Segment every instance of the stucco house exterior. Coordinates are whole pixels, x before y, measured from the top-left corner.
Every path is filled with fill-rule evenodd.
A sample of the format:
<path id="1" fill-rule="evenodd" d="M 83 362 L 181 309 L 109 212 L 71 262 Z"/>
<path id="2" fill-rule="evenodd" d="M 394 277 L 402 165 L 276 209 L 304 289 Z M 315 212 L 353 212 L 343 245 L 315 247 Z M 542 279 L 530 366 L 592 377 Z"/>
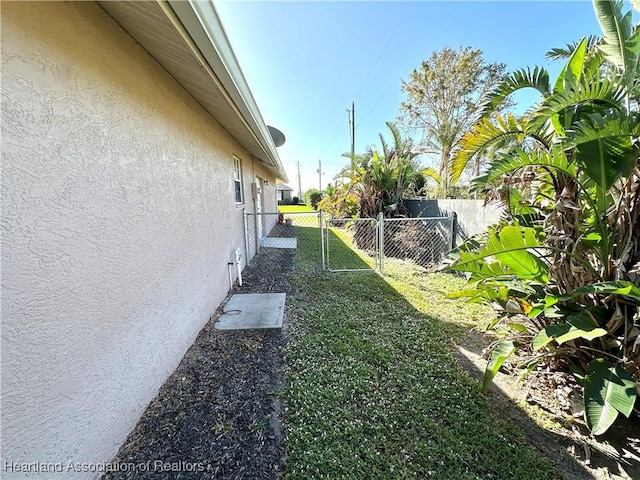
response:
<path id="1" fill-rule="evenodd" d="M 211 2 L 161 0 L 148 2 L 4 2 L 0 3 L 2 63 L 2 370 L 2 434 L 0 478 L 96 478 L 101 462 L 108 462 L 230 289 L 229 264 L 239 248 L 243 268 L 248 261 L 243 212 L 276 211 L 276 181 L 288 181 L 277 152 Z"/>

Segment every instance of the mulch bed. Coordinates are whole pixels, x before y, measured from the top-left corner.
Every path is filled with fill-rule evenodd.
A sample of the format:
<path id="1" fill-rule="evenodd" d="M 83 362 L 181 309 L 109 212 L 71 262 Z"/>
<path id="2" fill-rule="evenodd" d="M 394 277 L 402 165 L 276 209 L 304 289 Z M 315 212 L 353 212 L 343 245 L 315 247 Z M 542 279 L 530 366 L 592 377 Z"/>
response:
<path id="1" fill-rule="evenodd" d="M 222 305 L 202 330 L 178 367 L 161 388 L 156 398 L 152 401 L 110 465 L 115 469 L 102 476 L 106 480 L 141 479 L 275 479 L 280 477 L 283 453 L 283 436 L 280 418 L 281 405 L 276 393 L 282 387 L 285 337 L 281 330 L 217 331 L 213 325 L 222 312 Z M 235 285 L 227 298 L 236 293 L 253 293 L 290 292 L 290 278 L 295 250 L 263 248 L 243 272 L 243 286 Z M 292 236 L 292 229 L 279 224 L 270 236 Z"/>

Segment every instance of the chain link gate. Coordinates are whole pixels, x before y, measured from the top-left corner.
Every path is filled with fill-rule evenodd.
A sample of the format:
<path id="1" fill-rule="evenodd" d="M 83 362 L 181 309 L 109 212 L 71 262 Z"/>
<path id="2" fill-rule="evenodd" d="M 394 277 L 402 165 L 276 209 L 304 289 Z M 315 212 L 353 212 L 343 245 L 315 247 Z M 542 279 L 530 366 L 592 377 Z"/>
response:
<path id="1" fill-rule="evenodd" d="M 262 248 L 297 248 L 297 240 L 301 238 L 314 241 L 319 240 L 318 249 L 323 269 L 333 272 L 364 271 L 377 271 L 384 273 L 385 259 L 392 258 L 410 262 L 428 270 L 440 264 L 449 250 L 453 249 L 454 233 L 454 217 L 386 218 L 381 214 L 377 218 L 323 219 L 322 211 L 317 212 L 299 212 L 245 213 L 245 241 L 247 258 L 251 258 Z M 260 238 L 260 232 L 269 232 Z"/>
<path id="2" fill-rule="evenodd" d="M 386 218 L 381 214 L 375 219 L 371 218 L 361 219 L 330 219 L 325 222 L 323 238 L 324 247 L 323 268 L 333 272 L 348 271 L 369 271 L 377 269 L 384 274 L 384 259 L 392 258 L 408 261 L 427 269 L 435 268 L 453 247 L 454 233 L 454 217 Z"/>
<path id="3" fill-rule="evenodd" d="M 371 218 L 354 218 L 352 219 L 330 219 L 325 221 L 324 228 L 323 243 L 324 247 L 323 268 L 333 272 L 358 271 L 371 271 L 379 267 L 379 257 L 378 253 L 379 243 L 379 235 L 378 220 Z M 369 258 L 374 258 L 373 264 Z"/>
<path id="4" fill-rule="evenodd" d="M 321 212 L 269 212 L 251 213 L 244 211 L 244 218 L 245 244 L 247 258 L 252 258 L 262 248 L 297 248 L 297 237 L 309 237 L 318 239 L 322 250 L 322 227 Z"/>

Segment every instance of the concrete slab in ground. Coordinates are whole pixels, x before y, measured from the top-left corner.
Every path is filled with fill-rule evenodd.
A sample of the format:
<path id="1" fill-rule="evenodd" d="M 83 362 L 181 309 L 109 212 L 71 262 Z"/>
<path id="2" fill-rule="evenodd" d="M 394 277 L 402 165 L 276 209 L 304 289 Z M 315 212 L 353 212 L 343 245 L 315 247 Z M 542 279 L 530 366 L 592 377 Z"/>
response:
<path id="1" fill-rule="evenodd" d="M 215 329 L 224 330 L 261 329 L 282 328 L 285 301 L 286 297 L 286 293 L 269 293 L 267 294 L 236 294 L 231 297 L 223 309 L 223 313 L 215 324 Z"/>
<path id="2" fill-rule="evenodd" d="M 297 249 L 297 238 L 292 238 L 270 237 L 266 237 L 261 240 L 261 247 L 274 248 Z"/>

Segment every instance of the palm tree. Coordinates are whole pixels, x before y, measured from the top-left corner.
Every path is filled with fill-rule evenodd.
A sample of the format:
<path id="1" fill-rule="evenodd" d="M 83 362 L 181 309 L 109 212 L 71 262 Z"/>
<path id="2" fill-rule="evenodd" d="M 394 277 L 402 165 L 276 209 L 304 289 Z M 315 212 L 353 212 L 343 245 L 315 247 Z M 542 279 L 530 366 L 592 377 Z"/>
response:
<path id="1" fill-rule="evenodd" d="M 351 192 L 356 191 L 360 199 L 360 209 L 359 214 L 361 218 L 375 218 L 379 213 L 383 213 L 387 216 L 401 215 L 406 213 L 403 201 L 404 196 L 414 193 L 416 180 L 421 176 L 431 178 L 439 182 L 439 177 L 432 168 L 420 168 L 415 158 L 420 154 L 415 152 L 413 141 L 402 137 L 397 126 L 391 122 L 385 122 L 392 136 L 392 142 L 387 141 L 383 134 L 379 134 L 380 148 L 373 146 L 367 147 L 364 154 L 356 155 L 350 165 L 346 166 L 337 176 L 344 178 L 351 177 Z M 345 157 L 351 158 L 351 154 L 344 154 Z"/>
<path id="2" fill-rule="evenodd" d="M 474 157 L 493 148 L 497 155 L 484 175 L 474 181 L 480 189 L 499 185 L 511 219 L 491 236 L 489 243 L 479 247 L 467 246 L 456 269 L 471 271 L 478 283 L 478 295 L 487 297 L 508 277 L 518 276 L 526 292 L 517 293 L 508 287 L 501 301 L 505 304 L 511 300 L 530 313 L 530 319 L 539 331 L 533 341 L 534 351 L 556 343 L 556 349 L 537 358 L 566 355 L 569 361 L 586 374 L 585 403 L 588 424 L 597 435 L 607 429 L 619 411 L 628 415 L 635 400 L 635 390 L 619 397 L 628 400 L 616 406 L 608 405 L 597 388 L 609 388 L 614 380 L 623 386 L 631 373 L 640 385 L 640 352 L 633 353 L 634 317 L 640 317 L 640 118 L 637 110 L 639 85 L 640 31 L 632 23 L 631 12 L 622 15 L 622 1 L 594 0 L 594 9 L 604 34 L 602 39 L 585 38 L 577 44 L 555 52 L 556 57 L 568 56 L 568 60 L 555 82 L 551 83 L 547 71 L 541 68 L 514 72 L 488 94 L 482 105 L 482 118 L 463 138 L 454 158 L 452 176 L 455 180 Z M 541 94 L 541 101 L 520 119 L 511 115 L 490 117 L 494 109 L 507 97 L 522 88 L 534 88 Z"/>

